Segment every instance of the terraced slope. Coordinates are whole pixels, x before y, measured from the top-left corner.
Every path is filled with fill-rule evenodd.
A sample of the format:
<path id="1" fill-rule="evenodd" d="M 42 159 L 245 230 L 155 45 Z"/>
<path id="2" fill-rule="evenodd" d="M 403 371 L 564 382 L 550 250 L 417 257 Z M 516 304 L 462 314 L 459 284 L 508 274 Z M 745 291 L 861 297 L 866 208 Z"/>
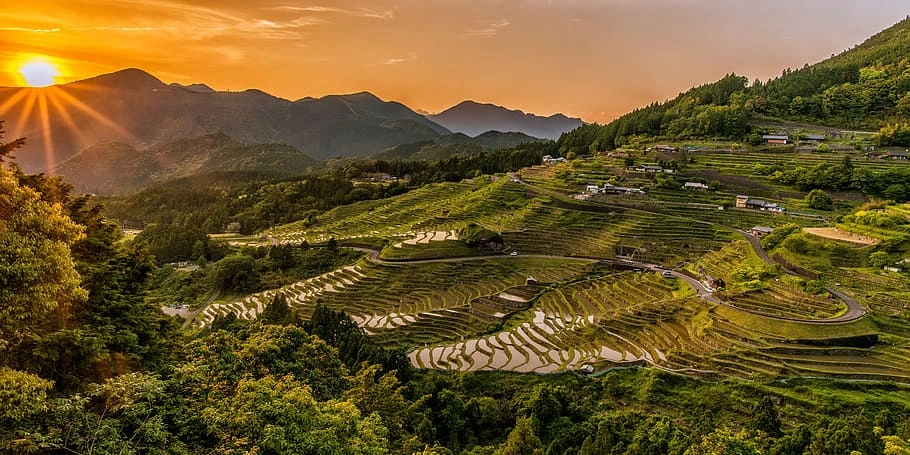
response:
<path id="1" fill-rule="evenodd" d="M 844 311 L 838 300 L 805 293 L 802 279 L 773 273 L 756 281 L 750 276 L 766 266 L 746 241 L 738 241 L 727 227 L 774 219 L 765 214 L 725 211 L 662 200 L 640 210 L 634 200 L 596 204 L 574 203 L 554 190 L 561 187 L 548 168 L 533 168 L 530 185 L 505 178 L 429 186 L 395 198 L 354 204 L 325 213 L 313 226 L 298 224 L 279 227 L 270 234 L 282 242 L 340 240 L 386 245 L 379 256 L 316 278 L 207 309 L 196 323 L 204 326 L 216 316 L 230 312 L 244 318 L 255 317 L 277 292 L 283 293 L 302 317 L 307 318 L 317 302 L 346 312 L 381 345 L 413 348 L 409 358 L 416 367 L 461 370 L 499 369 L 540 373 L 576 369 L 586 362 L 602 367 L 647 364 L 704 378 L 816 376 L 909 381 L 910 340 L 906 323 L 899 322 L 908 309 L 905 279 L 843 269 L 841 286 L 874 311 L 876 318 L 824 325 L 795 322 L 788 319 L 825 319 Z M 658 263 L 673 267 L 702 281 L 722 277 L 728 284 L 717 305 L 697 297 L 686 281 L 651 272 L 618 272 L 608 267 L 622 267 L 623 260 L 607 265 L 595 260 L 619 255 L 634 257 L 624 264 Z M 471 224 L 502 234 L 510 256 L 477 257 L 488 253 L 468 248 L 458 234 Z M 585 257 L 591 260 L 567 259 L 559 256 Z M 888 333 L 886 344 L 876 337 Z"/>

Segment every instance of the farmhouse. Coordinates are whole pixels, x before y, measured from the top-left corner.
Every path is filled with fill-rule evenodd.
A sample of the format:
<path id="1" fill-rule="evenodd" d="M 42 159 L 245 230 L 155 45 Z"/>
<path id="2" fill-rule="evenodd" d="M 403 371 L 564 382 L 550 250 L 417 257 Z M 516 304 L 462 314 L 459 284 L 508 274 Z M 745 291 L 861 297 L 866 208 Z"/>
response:
<path id="1" fill-rule="evenodd" d="M 550 155 L 543 155 L 542 160 L 543 164 L 555 164 L 567 161 L 567 159 L 563 157 L 561 157 L 555 158 Z"/>
<path id="2" fill-rule="evenodd" d="M 901 267 L 896 266 L 892 265 L 885 265 L 884 267 L 883 265 L 883 270 L 891 272 L 898 273 L 902 271 Z"/>
<path id="3" fill-rule="evenodd" d="M 675 147 L 668 145 L 655 145 L 652 149 L 658 152 L 663 152 L 674 153 L 678 151 L 679 150 Z"/>
<path id="4" fill-rule="evenodd" d="M 736 200 L 736 208 L 742 208 L 753 209 L 765 211 L 769 211 L 778 213 L 782 213 L 786 211 L 785 208 L 776 204 L 770 203 L 760 199 L 750 198 L 749 196 L 741 195 L 737 195 Z"/>
<path id="5" fill-rule="evenodd" d="M 605 184 L 601 190 L 603 193 L 622 194 L 645 194 L 644 190 L 640 188 L 636 188 L 615 186 L 611 184 Z"/>
<path id="6" fill-rule="evenodd" d="M 773 231 L 773 228 L 764 226 L 755 226 L 747 231 L 749 234 L 759 238 L 763 237 L 769 234 Z"/>
<path id="7" fill-rule="evenodd" d="M 826 139 L 825 135 L 815 134 L 807 134 L 804 136 L 806 140 L 813 141 L 823 141 Z"/>
<path id="8" fill-rule="evenodd" d="M 600 191 L 600 187 L 596 185 L 592 185 L 588 184 L 590 185 L 586 185 L 586 192 L 593 194 L 598 194 Z"/>
<path id="9" fill-rule="evenodd" d="M 783 135 L 763 135 L 762 138 L 767 144 L 780 145 L 789 144 L 790 140 L 789 136 Z"/>
<path id="10" fill-rule="evenodd" d="M 889 159 L 902 160 L 908 160 L 908 153 L 906 150 L 904 151 L 889 150 L 891 151 L 886 152 L 885 157 Z"/>
<path id="11" fill-rule="evenodd" d="M 652 173 L 658 173 L 666 171 L 662 166 L 652 165 L 638 165 L 628 168 L 628 169 L 635 172 Z"/>
<path id="12" fill-rule="evenodd" d="M 708 190 L 708 185 L 698 182 L 687 182 L 683 185 L 682 189 L 689 190 Z"/>

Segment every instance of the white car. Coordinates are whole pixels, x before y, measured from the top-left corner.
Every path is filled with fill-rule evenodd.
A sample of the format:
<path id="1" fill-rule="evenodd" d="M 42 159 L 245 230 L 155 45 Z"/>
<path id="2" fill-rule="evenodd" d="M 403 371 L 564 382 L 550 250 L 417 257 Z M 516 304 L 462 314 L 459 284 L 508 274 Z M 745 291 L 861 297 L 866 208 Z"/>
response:
<path id="1" fill-rule="evenodd" d="M 510 256 L 517 256 L 518 254 L 518 252 L 516 251 L 514 251 L 510 253 Z"/>

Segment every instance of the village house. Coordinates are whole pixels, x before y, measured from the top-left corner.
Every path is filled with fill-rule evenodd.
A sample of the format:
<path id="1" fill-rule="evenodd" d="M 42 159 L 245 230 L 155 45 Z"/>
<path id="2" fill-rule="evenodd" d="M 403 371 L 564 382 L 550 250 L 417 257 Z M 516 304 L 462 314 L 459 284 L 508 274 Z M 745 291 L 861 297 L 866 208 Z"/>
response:
<path id="1" fill-rule="evenodd" d="M 769 234 L 773 231 L 773 228 L 765 226 L 754 226 L 747 231 L 749 234 L 759 238 L 761 238 Z"/>
<path id="2" fill-rule="evenodd" d="M 900 160 L 908 160 L 908 153 L 906 150 L 904 151 L 891 150 L 886 152 L 885 157 L 889 159 Z"/>
<path id="3" fill-rule="evenodd" d="M 825 135 L 815 134 L 808 134 L 804 135 L 804 138 L 809 141 L 815 141 L 820 142 L 825 140 L 826 139 Z"/>
<path id="4" fill-rule="evenodd" d="M 636 188 L 615 186 L 611 184 L 605 184 L 601 190 L 603 193 L 622 194 L 645 194 L 644 190 L 640 188 Z"/>
<path id="5" fill-rule="evenodd" d="M 628 168 L 627 169 L 634 172 L 651 173 L 659 173 L 668 171 L 672 172 L 672 170 L 665 169 L 661 166 L 653 165 L 639 165 Z"/>
<path id="6" fill-rule="evenodd" d="M 659 152 L 670 153 L 674 153 L 678 151 L 679 150 L 675 147 L 669 145 L 665 145 L 661 144 L 663 145 L 656 145 L 650 150 L 653 150 Z"/>
<path id="7" fill-rule="evenodd" d="M 709 189 L 708 185 L 698 182 L 687 182 L 683 185 L 682 189 L 687 190 L 700 190 L 704 191 Z"/>
<path id="8" fill-rule="evenodd" d="M 783 135 L 763 135 L 762 138 L 767 144 L 778 145 L 782 145 L 789 144 L 790 140 L 789 136 Z"/>
<path id="9" fill-rule="evenodd" d="M 787 210 L 779 205 L 767 202 L 763 200 L 749 197 L 744 195 L 737 195 L 736 200 L 736 208 L 743 208 L 767 211 L 778 213 L 783 213 Z"/>
<path id="10" fill-rule="evenodd" d="M 596 185 L 590 185 L 590 184 L 586 186 L 586 192 L 593 194 L 598 194 L 600 191 L 600 187 Z"/>

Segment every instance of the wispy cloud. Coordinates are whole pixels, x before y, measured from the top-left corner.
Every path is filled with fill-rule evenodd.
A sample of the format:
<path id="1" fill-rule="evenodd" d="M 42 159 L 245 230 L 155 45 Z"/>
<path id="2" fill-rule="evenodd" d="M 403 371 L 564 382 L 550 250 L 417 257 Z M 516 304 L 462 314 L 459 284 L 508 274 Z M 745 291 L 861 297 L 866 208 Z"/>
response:
<path id="1" fill-rule="evenodd" d="M 497 34 L 501 30 L 511 25 L 510 21 L 503 19 L 498 21 L 486 24 L 481 27 L 467 30 L 460 35 L 464 36 L 491 36 Z"/>
<path id="2" fill-rule="evenodd" d="M 321 13 L 329 13 L 342 14 L 350 16 L 367 18 L 382 19 L 394 19 L 394 10 L 383 10 L 367 8 L 343 8 L 317 5 L 311 6 L 303 6 L 286 5 L 273 8 L 278 10 L 298 12 Z"/>
<path id="3" fill-rule="evenodd" d="M 419 57 L 416 53 L 410 52 L 408 55 L 408 57 L 388 58 L 379 62 L 369 63 L 365 63 L 364 66 L 370 67 L 394 65 L 404 63 L 415 60 Z"/>
<path id="4" fill-rule="evenodd" d="M 0 31 L 13 32 L 18 32 L 41 33 L 57 33 L 62 30 L 59 28 L 47 28 L 43 29 L 39 28 L 15 27 L 0 27 Z"/>

